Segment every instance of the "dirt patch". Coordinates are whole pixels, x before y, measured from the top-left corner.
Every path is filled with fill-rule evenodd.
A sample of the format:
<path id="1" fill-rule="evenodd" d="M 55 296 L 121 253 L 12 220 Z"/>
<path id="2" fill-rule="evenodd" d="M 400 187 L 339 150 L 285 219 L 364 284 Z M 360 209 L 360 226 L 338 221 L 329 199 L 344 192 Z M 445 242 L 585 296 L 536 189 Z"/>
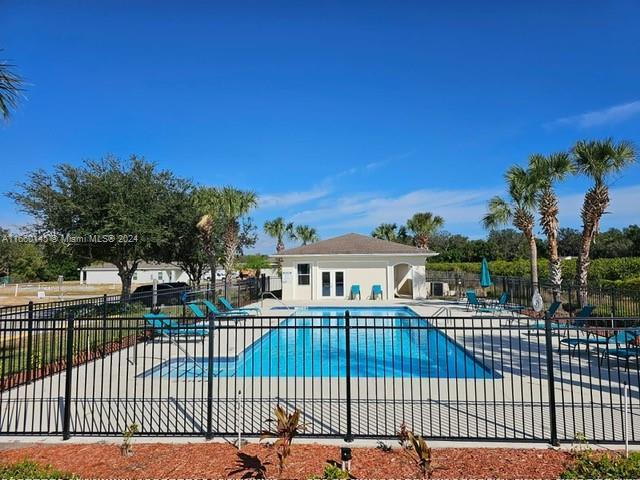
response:
<path id="1" fill-rule="evenodd" d="M 70 444 L 50 446 L 43 445 L 0 451 L 0 462 L 13 462 L 27 458 L 78 474 L 83 477 L 104 478 L 252 478 L 244 475 L 260 470 L 260 464 L 266 464 L 267 477 L 278 478 L 276 454 L 269 446 L 257 444 L 246 445 L 241 452 L 231 445 L 222 443 L 174 444 L 134 444 L 134 456 L 122 457 L 118 445 L 96 444 Z M 459 478 L 496 478 L 508 479 L 531 478 L 557 478 L 570 460 L 569 453 L 550 450 L 510 449 L 453 449 L 434 449 L 433 463 L 436 468 L 432 478 L 450 479 Z M 406 456 L 396 448 L 389 453 L 373 448 L 353 448 L 352 473 L 356 478 L 383 479 L 416 478 L 417 472 Z M 305 479 L 321 473 L 327 462 L 340 460 L 340 448 L 335 446 L 304 444 L 294 444 L 282 478 Z"/>

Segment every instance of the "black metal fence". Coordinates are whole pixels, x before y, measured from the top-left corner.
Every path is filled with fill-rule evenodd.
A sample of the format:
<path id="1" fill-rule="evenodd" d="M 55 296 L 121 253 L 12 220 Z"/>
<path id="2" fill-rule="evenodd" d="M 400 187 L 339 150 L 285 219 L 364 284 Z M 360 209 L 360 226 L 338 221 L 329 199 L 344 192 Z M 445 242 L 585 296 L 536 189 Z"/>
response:
<path id="1" fill-rule="evenodd" d="M 430 294 L 434 296 L 464 296 L 467 289 L 483 290 L 489 296 L 496 298 L 504 291 L 508 291 L 511 295 L 511 302 L 530 307 L 534 289 L 529 279 L 521 277 L 515 277 L 492 275 L 493 286 L 483 289 L 480 285 L 480 274 L 468 272 L 440 271 L 426 270 L 426 281 L 432 284 Z M 640 317 L 640 289 L 593 285 L 588 288 L 587 302 L 595 307 L 594 315 L 604 317 Z M 566 314 L 571 315 L 580 308 L 578 288 L 571 281 L 565 281 L 558 296 L 563 305 L 563 309 Z M 546 281 L 541 281 L 539 285 L 539 291 L 547 305 L 554 300 L 554 289 L 552 284 Z M 446 288 L 441 287 L 440 284 L 447 284 L 450 294 L 445 295 Z"/>
<path id="2" fill-rule="evenodd" d="M 640 377 L 638 366 L 640 323 L 637 319 L 616 319 L 614 328 L 601 326 L 611 318 L 586 320 L 581 323 L 568 319 L 541 320 L 499 316 L 412 317 L 352 316 L 346 313 L 336 316 L 272 316 L 210 317 L 205 321 L 177 315 L 170 321 L 148 320 L 140 316 L 18 320 L 0 330 L 0 344 L 3 354 L 0 370 L 0 435 L 120 435 L 130 424 L 138 424 L 141 435 L 231 436 L 260 434 L 276 405 L 301 410 L 307 436 L 353 438 L 393 438 L 402 422 L 427 438 L 566 442 L 581 434 L 595 442 L 640 442 Z"/>

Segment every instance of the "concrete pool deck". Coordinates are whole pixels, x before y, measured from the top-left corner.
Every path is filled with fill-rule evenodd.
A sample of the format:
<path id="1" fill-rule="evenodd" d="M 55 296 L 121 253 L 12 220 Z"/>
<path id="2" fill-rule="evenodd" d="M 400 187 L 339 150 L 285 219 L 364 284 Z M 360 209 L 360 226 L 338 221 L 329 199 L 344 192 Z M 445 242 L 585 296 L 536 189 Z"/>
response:
<path id="1" fill-rule="evenodd" d="M 525 329 L 513 327 L 526 320 L 511 317 L 478 319 L 463 305 L 449 304 L 454 321 L 432 317 L 444 306 L 443 302 L 397 299 L 392 302 L 385 301 L 311 302 L 315 306 L 409 306 L 421 316 L 430 317 L 432 323 L 499 374 L 498 379 L 430 378 L 351 378 L 352 433 L 359 437 L 393 436 L 402 421 L 429 437 L 463 439 L 468 438 L 544 440 L 549 438 L 549 394 L 544 339 L 544 335 L 527 335 Z M 182 378 L 149 376 L 144 374 L 170 359 L 207 356 L 208 341 L 201 339 L 176 345 L 162 338 L 123 349 L 107 356 L 73 368 L 71 414 L 71 431 L 73 435 L 96 433 L 118 435 L 131 423 L 138 423 L 145 435 L 202 435 L 206 432 L 208 383 L 206 378 Z M 262 431 L 276 404 L 302 409 L 304 422 L 310 424 L 310 433 L 325 436 L 342 436 L 346 430 L 346 379 L 342 377 L 305 378 L 295 377 L 215 377 L 211 386 L 213 432 L 222 435 L 232 435 L 240 429 L 247 433 Z M 582 354 L 572 356 L 555 354 L 553 360 L 559 437 L 568 441 L 581 432 L 591 439 L 623 439 L 623 381 L 630 385 L 630 431 L 639 442 L 640 408 L 637 369 L 627 373 L 619 364 L 599 367 L 596 355 Z M 14 435 L 28 431 L 47 437 L 61 433 L 66 373 L 60 373 L 4 392 L 0 396 L 0 433 Z M 226 320 L 228 326 L 218 329 L 214 343 L 214 357 L 234 357 L 292 311 L 271 308 L 283 306 L 275 300 L 264 300 L 261 313 L 275 318 L 240 321 L 237 329 L 233 320 Z M 554 352 L 558 347 L 558 340 L 554 338 Z"/>

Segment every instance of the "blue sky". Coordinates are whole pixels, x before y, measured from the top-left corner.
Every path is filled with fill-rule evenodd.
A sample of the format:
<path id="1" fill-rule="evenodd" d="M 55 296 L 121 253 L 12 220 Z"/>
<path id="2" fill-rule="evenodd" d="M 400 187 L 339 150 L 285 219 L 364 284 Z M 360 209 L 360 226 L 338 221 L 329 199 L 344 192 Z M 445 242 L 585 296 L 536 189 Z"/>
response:
<path id="1" fill-rule="evenodd" d="M 529 153 L 566 149 L 578 139 L 610 137 L 640 142 L 640 3 L 636 1 L 512 2 L 116 2 L 45 2 L 0 0 L 0 47 L 29 83 L 27 98 L 9 123 L 0 126 L 0 191 L 8 191 L 32 169 L 114 153 L 123 156 L 134 152 L 197 182 L 210 185 L 230 184 L 258 192 L 262 203 L 253 216 L 258 224 L 278 215 L 317 227 L 322 238 L 351 231 L 366 233 L 382 221 L 404 222 L 413 212 L 427 210 L 445 216 L 447 230 L 476 237 L 484 235 L 478 221 L 490 196 L 503 191 L 502 174 L 510 164 L 525 163 Z M 640 167 L 635 166 L 613 181 L 611 213 L 602 224 L 606 228 L 640 221 Z M 579 226 L 579 206 L 587 181 L 578 177 L 560 186 L 563 226 Z M 29 222 L 7 198 L 0 198 L 0 224 L 14 227 Z M 256 248 L 269 253 L 272 241 L 261 237 Z"/>

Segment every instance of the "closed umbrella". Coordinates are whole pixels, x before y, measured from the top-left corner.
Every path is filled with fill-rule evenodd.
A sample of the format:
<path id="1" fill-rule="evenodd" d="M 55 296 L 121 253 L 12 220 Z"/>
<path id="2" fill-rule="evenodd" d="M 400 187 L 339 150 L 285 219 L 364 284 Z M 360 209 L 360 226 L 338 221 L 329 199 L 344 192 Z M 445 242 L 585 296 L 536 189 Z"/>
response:
<path id="1" fill-rule="evenodd" d="M 481 267 L 481 276 L 480 283 L 481 287 L 486 288 L 491 286 L 492 282 L 489 270 L 488 263 L 485 257 L 483 257 Z"/>

